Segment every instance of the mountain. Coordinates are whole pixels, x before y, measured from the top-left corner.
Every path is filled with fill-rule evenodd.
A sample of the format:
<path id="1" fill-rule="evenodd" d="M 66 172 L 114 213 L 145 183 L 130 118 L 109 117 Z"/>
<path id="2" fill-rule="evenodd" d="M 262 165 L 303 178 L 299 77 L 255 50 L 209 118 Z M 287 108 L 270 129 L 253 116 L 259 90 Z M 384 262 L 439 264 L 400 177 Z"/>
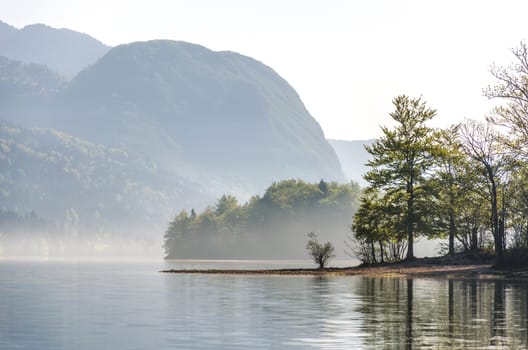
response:
<path id="1" fill-rule="evenodd" d="M 78 72 L 95 62 L 107 52 L 110 48 L 99 41 L 85 34 L 67 29 L 57 29 L 41 24 L 32 24 L 20 29 L 10 26 L 6 23 L 0 22 L 0 55 L 15 60 L 27 63 L 36 63 L 48 66 L 51 69 L 69 79 L 73 78 Z"/>
<path id="2" fill-rule="evenodd" d="M 154 162 L 125 151 L 91 143 L 52 129 L 25 129 L 0 120 L 0 211 L 14 211 L 19 217 L 33 213 L 50 225 L 49 230 L 84 232 L 90 235 L 97 232 L 124 235 L 141 234 L 145 236 L 158 235 L 167 221 L 181 205 L 188 207 L 203 207 L 208 199 L 213 198 L 202 186 L 176 175 L 167 173 Z M 45 226 L 41 226 L 39 230 L 45 230 Z"/>
<path id="3" fill-rule="evenodd" d="M 58 93 L 65 85 L 66 81 L 61 76 L 42 65 L 29 63 L 23 63 L 0 56 L 0 119 L 9 119 L 21 124 L 33 124 L 38 120 L 44 110 L 49 109 L 49 103 L 52 96 Z"/>
<path id="4" fill-rule="evenodd" d="M 0 22 L 0 43 L 10 36 L 15 34 L 17 31 L 18 30 L 14 27 L 8 24 L 1 21 Z"/>
<path id="5" fill-rule="evenodd" d="M 366 185 L 365 180 L 361 177 L 367 172 L 368 168 L 364 165 L 371 159 L 371 155 L 365 150 L 365 146 L 373 145 L 374 139 L 368 140 L 356 140 L 352 141 L 338 140 L 328 140 L 328 141 L 334 149 L 339 159 L 343 169 L 348 179 L 352 180 L 358 183 L 362 186 Z"/>
<path id="6" fill-rule="evenodd" d="M 112 49 L 96 63 L 83 71 L 65 87 L 56 100 L 57 108 L 49 114 L 47 124 L 88 140 L 114 147 L 129 149 L 175 167 L 179 172 L 193 168 L 191 176 L 219 177 L 228 183 L 244 186 L 251 192 L 262 190 L 273 181 L 289 178 L 301 178 L 311 181 L 345 179 L 336 155 L 326 140 L 320 126 L 306 109 L 295 90 L 272 69 L 253 59 L 233 52 L 215 52 L 201 46 L 182 42 L 157 40 L 122 45 Z"/>
<path id="7" fill-rule="evenodd" d="M 274 182 L 293 178 L 313 182 L 346 180 L 337 156 L 325 138 L 320 126 L 306 109 L 295 90 L 271 68 L 256 60 L 233 52 L 216 52 L 195 44 L 163 40 L 122 45 L 111 49 L 101 58 L 68 81 L 47 66 L 0 57 L 0 120 L 0 171 L 0 255 L 6 248 L 4 237 L 32 237 L 28 232 L 39 230 L 49 236 L 22 241 L 18 247 L 44 242 L 34 249 L 40 252 L 50 246 L 46 237 L 73 236 L 87 238 L 86 246 L 94 246 L 93 237 L 119 236 L 158 237 L 154 245 L 161 249 L 159 240 L 171 215 L 183 208 L 200 210 L 214 198 L 224 193 L 236 195 L 244 202 L 251 194 L 260 193 Z M 19 33 L 18 29 L 0 24 L 0 46 Z M 53 247 L 65 247 L 63 239 Z"/>

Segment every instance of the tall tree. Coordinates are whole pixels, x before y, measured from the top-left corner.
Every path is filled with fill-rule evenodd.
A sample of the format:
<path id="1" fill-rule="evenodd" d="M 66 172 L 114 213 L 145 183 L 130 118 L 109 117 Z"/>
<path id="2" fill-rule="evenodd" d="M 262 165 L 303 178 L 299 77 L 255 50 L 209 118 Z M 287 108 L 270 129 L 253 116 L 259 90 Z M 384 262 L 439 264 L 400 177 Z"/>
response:
<path id="1" fill-rule="evenodd" d="M 401 208 L 401 214 L 408 243 L 406 259 L 414 259 L 413 243 L 416 234 L 424 234 L 426 230 L 422 220 L 425 216 L 421 211 L 424 207 L 415 205 L 431 194 L 424 189 L 427 172 L 433 165 L 433 155 L 435 151 L 433 129 L 425 124 L 436 115 L 436 111 L 427 107 L 421 98 L 415 99 L 402 95 L 395 98 L 393 102 L 395 109 L 390 115 L 396 124 L 395 128 L 392 130 L 387 127 L 382 127 L 383 136 L 371 146 L 365 148 L 374 158 L 366 164 L 372 168 L 364 177 L 371 187 L 378 189 L 385 195 L 401 202 L 397 207 Z"/>
<path id="2" fill-rule="evenodd" d="M 489 123 L 486 124 L 470 120 L 461 125 L 461 131 L 460 135 L 465 153 L 476 161 L 480 166 L 481 173 L 488 186 L 487 199 L 490 204 L 491 230 L 494 238 L 495 252 L 499 262 L 502 261 L 505 244 L 504 229 L 504 224 L 499 216 L 499 189 L 502 185 L 502 179 L 506 172 L 507 161 L 504 155 L 501 151 L 501 145 L 498 133 L 493 129 Z"/>
<path id="3" fill-rule="evenodd" d="M 512 234 L 511 244 L 515 248 L 523 247 L 528 249 L 528 168 L 525 167 L 513 174 L 511 179 L 510 188 L 514 189 L 509 197 L 511 210 L 510 211 Z"/>
<path id="4" fill-rule="evenodd" d="M 479 163 L 473 159 L 465 156 L 458 165 L 456 171 L 456 178 L 458 185 L 458 192 L 455 198 L 455 204 L 456 236 L 466 252 L 478 250 L 484 242 L 479 234 L 484 228 L 489 227 L 489 215 L 490 211 L 489 196 L 489 187 L 482 179 L 483 174 Z"/>
<path id="5" fill-rule="evenodd" d="M 454 254 L 455 250 L 456 224 L 456 214 L 457 204 L 456 202 L 460 195 L 459 184 L 457 177 L 457 165 L 461 162 L 462 155 L 459 151 L 459 146 L 457 143 L 457 125 L 442 131 L 438 140 L 440 150 L 438 160 L 436 164 L 437 168 L 431 180 L 431 185 L 435 187 L 435 191 L 438 201 L 439 217 L 440 226 L 446 226 L 448 234 L 448 254 Z"/>
<path id="6" fill-rule="evenodd" d="M 488 208 L 483 203 L 482 198 L 488 198 L 489 191 L 482 184 L 482 172 L 480 168 L 480 163 L 468 156 L 464 151 L 460 136 L 461 125 L 455 125 L 438 133 L 438 151 L 434 171 L 430 180 L 430 184 L 436 200 L 432 205 L 434 207 L 431 226 L 441 235 L 445 232 L 448 237 L 448 254 L 455 254 L 455 239 L 461 243 L 465 251 L 478 249 L 478 231 L 481 226 L 489 227 L 488 222 L 484 222 L 482 213 Z"/>
<path id="7" fill-rule="evenodd" d="M 504 100 L 506 103 L 493 109 L 487 120 L 493 123 L 508 128 L 510 137 L 503 139 L 517 155 L 522 157 L 524 160 L 528 160 L 528 48 L 525 42 L 521 42 L 518 48 L 514 48 L 512 52 L 516 60 L 509 66 L 505 67 L 493 65 L 491 68 L 491 73 L 498 81 L 496 85 L 488 87 L 484 89 L 484 94 L 489 98 Z"/>

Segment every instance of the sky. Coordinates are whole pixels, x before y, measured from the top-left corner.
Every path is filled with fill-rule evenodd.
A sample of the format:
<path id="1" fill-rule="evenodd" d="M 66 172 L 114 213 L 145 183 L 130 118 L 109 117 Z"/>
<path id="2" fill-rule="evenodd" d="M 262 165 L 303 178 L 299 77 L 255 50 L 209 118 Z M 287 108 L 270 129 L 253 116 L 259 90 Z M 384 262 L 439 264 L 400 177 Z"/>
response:
<path id="1" fill-rule="evenodd" d="M 157 0 L 145 1 L 123 0 L 0 0 L 0 20 L 19 28 L 29 24 L 42 23 L 58 28 L 67 28 L 86 33 L 111 46 L 136 41 L 163 39 L 181 40 L 202 45 L 214 50 L 231 50 L 253 57 L 271 67 L 293 86 L 311 114 L 321 125 L 327 138 L 348 140 L 367 139 L 381 136 L 380 125 L 392 125 L 389 114 L 393 110 L 392 99 L 401 94 L 422 98 L 428 106 L 437 110 L 437 117 L 432 121 L 433 126 L 445 127 L 467 119 L 483 119 L 493 105 L 501 101 L 488 101 L 482 94 L 482 89 L 495 82 L 488 70 L 493 63 L 504 66 L 514 62 L 511 50 L 528 37 L 528 0 L 477 1 L 447 0 L 438 1 L 416 0 L 318 0 L 187 0 Z"/>

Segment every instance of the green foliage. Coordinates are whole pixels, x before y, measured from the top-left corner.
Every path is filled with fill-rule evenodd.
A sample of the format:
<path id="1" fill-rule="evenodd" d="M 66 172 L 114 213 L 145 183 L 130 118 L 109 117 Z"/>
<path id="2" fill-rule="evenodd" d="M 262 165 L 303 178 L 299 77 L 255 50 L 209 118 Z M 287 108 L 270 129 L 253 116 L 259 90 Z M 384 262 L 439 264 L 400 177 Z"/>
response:
<path id="1" fill-rule="evenodd" d="M 485 89 L 486 96 L 503 100 L 504 104 L 493 109 L 486 124 L 470 120 L 446 130 L 433 130 L 423 124 L 435 115 L 435 111 L 426 108 L 424 103 L 401 96 L 394 99 L 395 111 L 390 115 L 396 123 L 395 129 L 382 128 L 384 136 L 366 150 L 374 157 L 368 164 L 372 169 L 364 176 L 369 183 L 351 227 L 354 234 L 349 240 L 349 246 L 352 252 L 364 262 L 373 263 L 391 259 L 386 253 L 389 242 L 408 242 L 407 258 L 412 258 L 413 235 L 418 234 L 433 237 L 448 237 L 447 253 L 454 254 L 457 249 L 472 253 L 493 250 L 499 264 L 517 266 L 524 264 L 528 245 L 528 111 L 528 46 L 522 41 L 520 47 L 512 50 L 517 62 L 508 67 L 492 67 L 491 71 L 498 83 Z M 492 125 L 510 130 L 508 134 L 500 134 Z M 391 257 L 398 259 L 397 253 Z"/>
<path id="2" fill-rule="evenodd" d="M 427 108 L 420 99 L 414 100 L 401 95 L 394 100 L 395 111 L 390 115 L 397 125 L 392 129 L 382 127 L 384 136 L 366 150 L 374 157 L 368 164 L 372 168 L 364 177 L 369 183 L 351 227 L 354 235 L 351 239 L 356 245 L 351 249 L 363 262 L 372 263 L 401 259 L 401 253 L 407 243 L 406 259 L 413 258 L 413 240 L 416 235 L 441 238 L 449 237 L 448 253 L 453 254 L 457 246 L 466 251 L 476 251 L 485 247 L 490 234 L 494 237 L 495 249 L 499 257 L 505 246 L 505 234 L 504 215 L 500 213 L 501 206 L 505 210 L 505 179 L 518 162 L 511 162 L 501 151 L 500 138 L 488 127 L 471 121 L 442 131 L 427 127 L 425 123 L 435 115 L 435 111 Z"/>
<path id="3" fill-rule="evenodd" d="M 365 149 L 374 157 L 367 165 L 372 168 L 364 177 L 369 184 L 367 191 L 380 191 L 383 197 L 383 201 L 391 205 L 384 207 L 391 210 L 396 218 L 391 224 L 391 234 L 398 238 L 405 234 L 408 243 L 407 258 L 411 260 L 414 256 L 413 245 L 415 235 L 431 235 L 430 226 L 425 220 L 429 215 L 426 203 L 430 201 L 431 194 L 426 185 L 428 172 L 432 168 L 434 157 L 437 152 L 434 141 L 435 137 L 434 130 L 425 124 L 436 115 L 436 111 L 427 107 L 421 99 L 412 99 L 406 96 L 398 96 L 393 101 L 395 109 L 390 115 L 396 125 L 394 129 L 382 127 L 383 136 L 371 146 Z"/>
<path id="4" fill-rule="evenodd" d="M 351 228 L 355 236 L 348 238 L 347 244 L 348 250 L 348 254 L 356 257 L 364 263 L 369 264 L 387 262 L 401 260 L 404 256 L 406 245 L 406 240 L 404 228 L 404 224 L 402 220 L 401 209 L 396 205 L 398 201 L 393 199 L 389 196 L 383 196 L 376 189 L 371 188 L 360 198 L 360 206 L 354 216 Z"/>
<path id="5" fill-rule="evenodd" d="M 508 204 L 509 227 L 511 232 L 509 242 L 511 247 L 516 248 L 528 248 L 528 167 L 524 166 L 512 175 L 508 188 L 509 188 Z"/>
<path id="6" fill-rule="evenodd" d="M 263 196 L 253 196 L 243 204 L 239 204 L 235 197 L 228 195 L 221 196 L 214 206 L 210 206 L 191 220 L 186 211 L 179 213 L 169 225 L 164 238 L 164 246 L 167 258 L 205 258 L 222 257 L 226 258 L 243 257 L 261 258 L 280 257 L 285 258 L 300 257 L 300 253 L 291 247 L 305 232 L 315 228 L 329 232 L 344 232 L 356 207 L 361 188 L 356 184 L 339 184 L 335 182 L 326 182 L 322 180 L 318 183 L 309 183 L 302 180 L 285 180 L 271 184 L 266 190 Z"/>
<path id="7" fill-rule="evenodd" d="M 435 196 L 434 209 L 434 219 L 431 226 L 438 232 L 438 236 L 448 236 L 447 254 L 454 254 L 457 246 L 461 246 L 465 252 L 475 251 L 480 247 L 478 233 L 485 219 L 485 212 L 487 208 L 482 199 L 482 180 L 480 176 L 479 166 L 464 151 L 464 146 L 460 137 L 460 125 L 455 125 L 447 129 L 438 131 L 438 145 L 439 153 L 435 160 L 435 169 L 429 180 L 429 185 Z"/>
<path id="8" fill-rule="evenodd" d="M 311 231 L 308 235 L 309 240 L 306 245 L 306 249 L 311 257 L 312 257 L 315 263 L 319 265 L 319 269 L 323 269 L 327 263 L 329 259 L 335 257 L 334 253 L 335 249 L 333 245 L 329 242 L 323 244 L 318 241 L 317 234 Z"/>
<path id="9" fill-rule="evenodd" d="M 473 160 L 477 170 L 480 174 L 481 181 L 486 185 L 482 192 L 483 198 L 489 205 L 490 231 L 494 238 L 495 252 L 500 261 L 503 257 L 503 252 L 505 248 L 505 243 L 504 217 L 500 218 L 501 202 L 501 198 L 500 189 L 504 193 L 505 181 L 508 176 L 509 168 L 509 159 L 503 151 L 503 144 L 498 133 L 491 125 L 469 120 L 461 126 L 460 136 L 465 153 L 469 158 Z"/>

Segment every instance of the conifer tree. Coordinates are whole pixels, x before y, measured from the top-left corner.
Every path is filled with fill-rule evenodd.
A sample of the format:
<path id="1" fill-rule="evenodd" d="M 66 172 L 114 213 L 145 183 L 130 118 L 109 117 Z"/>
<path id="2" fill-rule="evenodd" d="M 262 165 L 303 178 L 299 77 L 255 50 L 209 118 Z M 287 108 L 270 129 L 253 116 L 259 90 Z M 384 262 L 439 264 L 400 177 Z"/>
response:
<path id="1" fill-rule="evenodd" d="M 429 206 L 420 204 L 427 203 L 427 198 L 430 194 L 425 187 L 427 172 L 433 167 L 433 156 L 435 152 L 434 137 L 434 130 L 425 124 L 436 115 L 436 110 L 428 108 L 421 98 L 415 99 L 402 95 L 395 98 L 393 102 L 395 109 L 390 115 L 396 125 L 393 129 L 382 127 L 383 136 L 372 145 L 365 148 L 374 158 L 366 164 L 372 168 L 364 177 L 371 187 L 383 193 L 385 197 L 390 197 L 392 201 L 397 201 L 391 207 L 400 209 L 399 215 L 402 219 L 402 227 L 394 227 L 394 234 L 398 235 L 404 233 L 408 242 L 406 259 L 414 259 L 413 245 L 416 234 L 425 234 L 428 229 L 424 222 L 426 215 L 423 211 Z"/>

